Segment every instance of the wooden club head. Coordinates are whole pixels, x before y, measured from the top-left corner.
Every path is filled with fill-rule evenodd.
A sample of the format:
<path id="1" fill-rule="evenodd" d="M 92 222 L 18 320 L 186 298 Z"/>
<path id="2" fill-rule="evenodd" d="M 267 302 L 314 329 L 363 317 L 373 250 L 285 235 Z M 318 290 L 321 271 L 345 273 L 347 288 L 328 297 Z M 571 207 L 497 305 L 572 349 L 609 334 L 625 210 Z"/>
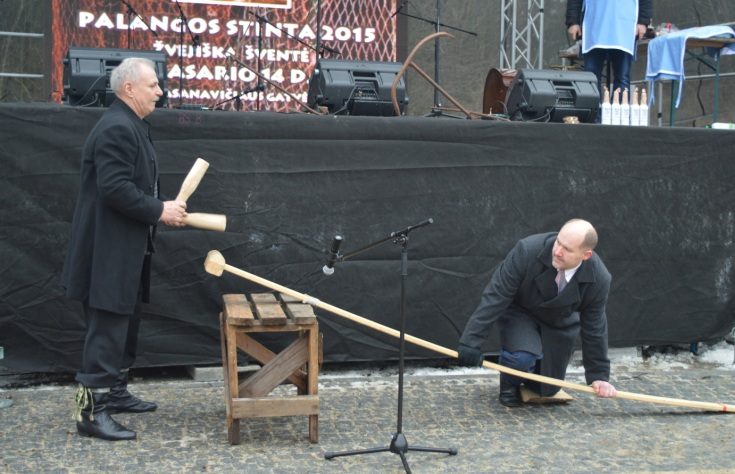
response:
<path id="1" fill-rule="evenodd" d="M 223 274 L 225 265 L 225 260 L 223 256 L 219 251 L 215 250 L 208 251 L 208 253 L 204 263 L 204 267 L 206 272 L 213 275 L 217 276 L 221 276 Z"/>
<path id="2" fill-rule="evenodd" d="M 186 201 L 191 196 L 198 186 L 209 166 L 209 163 L 201 158 L 197 158 L 194 164 L 182 183 L 179 194 L 177 196 L 176 200 L 181 200 Z"/>
<path id="3" fill-rule="evenodd" d="M 224 232 L 226 228 L 226 215 L 199 213 L 188 213 L 183 222 L 188 226 L 208 230 Z"/>

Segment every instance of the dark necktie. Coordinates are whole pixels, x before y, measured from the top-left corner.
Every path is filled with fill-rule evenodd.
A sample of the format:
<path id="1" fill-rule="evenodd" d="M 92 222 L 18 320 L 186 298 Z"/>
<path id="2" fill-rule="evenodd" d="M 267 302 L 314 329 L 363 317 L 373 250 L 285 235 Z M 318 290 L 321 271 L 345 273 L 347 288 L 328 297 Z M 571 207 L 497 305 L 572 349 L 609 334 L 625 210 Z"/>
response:
<path id="1" fill-rule="evenodd" d="M 559 270 L 557 274 L 557 276 L 555 280 L 558 288 L 558 293 L 562 292 L 567 283 L 564 273 L 564 270 Z"/>

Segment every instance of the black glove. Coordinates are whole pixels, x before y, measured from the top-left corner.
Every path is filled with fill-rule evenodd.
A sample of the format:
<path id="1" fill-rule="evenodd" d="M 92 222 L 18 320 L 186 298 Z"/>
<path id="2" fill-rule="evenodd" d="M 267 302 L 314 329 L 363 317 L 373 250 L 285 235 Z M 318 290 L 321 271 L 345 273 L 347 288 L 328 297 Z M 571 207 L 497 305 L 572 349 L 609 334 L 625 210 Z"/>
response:
<path id="1" fill-rule="evenodd" d="M 458 359 L 460 367 L 461 366 L 471 367 L 480 366 L 483 361 L 483 355 L 480 349 L 468 346 L 460 343 L 457 350 L 458 354 Z"/>

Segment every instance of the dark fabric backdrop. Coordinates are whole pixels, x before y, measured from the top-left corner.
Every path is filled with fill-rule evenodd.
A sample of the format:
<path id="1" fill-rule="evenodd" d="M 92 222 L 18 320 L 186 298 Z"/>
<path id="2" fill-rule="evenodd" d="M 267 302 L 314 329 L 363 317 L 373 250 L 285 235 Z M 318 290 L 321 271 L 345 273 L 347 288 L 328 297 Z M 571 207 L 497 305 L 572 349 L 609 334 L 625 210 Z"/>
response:
<path id="1" fill-rule="evenodd" d="M 621 128 L 584 125 L 504 123 L 431 118 L 323 117 L 299 115 L 158 110 L 150 118 L 160 161 L 163 191 L 173 196 L 197 156 L 212 164 L 189 203 L 190 211 L 226 213 L 229 220 L 225 234 L 192 229 L 160 229 L 154 261 L 152 304 L 146 306 L 141 332 L 138 366 L 201 364 L 220 362 L 218 319 L 222 294 L 262 291 L 258 286 L 227 273 L 219 279 L 204 273 L 203 262 L 207 251 L 218 248 L 230 264 L 397 329 L 400 289 L 400 247 L 388 242 L 339 265 L 330 278 L 320 272 L 334 233 L 344 235 L 343 254 L 431 217 L 435 223 L 410 233 L 406 326 L 409 334 L 453 348 L 492 271 L 517 239 L 532 233 L 557 230 L 566 219 L 577 216 L 593 221 L 601 235 L 598 250 L 614 277 L 608 308 L 611 346 L 693 342 L 721 337 L 732 328 L 735 215 L 732 209 L 735 133 L 700 129 Z M 76 197 L 81 144 L 103 110 L 61 107 L 55 105 L 0 105 L 0 343 L 5 349 L 4 365 L 21 371 L 74 371 L 79 364 L 85 326 L 79 303 L 66 300 L 58 283 Z M 397 357 L 397 340 L 319 310 L 326 361 L 386 360 Z M 409 357 L 436 357 L 430 352 L 408 345 Z M 487 351 L 498 350 L 495 336 L 484 346 Z"/>

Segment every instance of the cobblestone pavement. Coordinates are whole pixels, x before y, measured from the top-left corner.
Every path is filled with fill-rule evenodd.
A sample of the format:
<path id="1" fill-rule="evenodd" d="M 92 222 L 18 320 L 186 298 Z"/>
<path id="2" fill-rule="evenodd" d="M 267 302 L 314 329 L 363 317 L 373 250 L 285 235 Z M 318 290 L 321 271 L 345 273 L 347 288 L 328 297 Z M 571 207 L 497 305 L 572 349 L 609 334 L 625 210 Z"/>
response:
<path id="1" fill-rule="evenodd" d="M 307 417 L 284 417 L 241 421 L 241 445 L 228 444 L 225 426 L 224 390 L 221 382 L 198 382 L 183 379 L 150 381 L 137 380 L 130 384 L 133 392 L 160 405 L 156 413 L 114 415 L 117 420 L 139 433 L 136 441 L 112 443 L 78 436 L 71 415 L 74 386 L 68 383 L 0 391 L 0 397 L 12 398 L 14 406 L 0 411 L 0 472 L 19 473 L 115 472 L 188 473 L 200 472 L 293 473 L 404 473 L 399 455 L 378 453 L 324 460 L 324 452 L 388 446 L 396 425 L 397 377 L 389 373 L 348 377 L 325 377 L 320 378 L 319 444 L 309 444 Z M 495 372 L 457 375 L 448 370 L 448 375 L 406 375 L 403 430 L 410 446 L 458 447 L 458 456 L 410 451 L 406 456 L 414 473 L 555 472 L 735 472 L 734 414 L 707 413 L 689 409 L 622 400 L 600 400 L 585 393 L 571 392 L 576 400 L 561 406 L 528 406 L 509 410 L 497 402 L 498 378 Z M 620 390 L 701 401 L 733 403 L 735 399 L 733 372 L 706 368 L 687 368 L 678 370 L 625 372 L 616 374 L 615 383 Z M 567 380 L 583 383 L 579 370 Z M 285 385 L 277 390 L 292 393 Z"/>

